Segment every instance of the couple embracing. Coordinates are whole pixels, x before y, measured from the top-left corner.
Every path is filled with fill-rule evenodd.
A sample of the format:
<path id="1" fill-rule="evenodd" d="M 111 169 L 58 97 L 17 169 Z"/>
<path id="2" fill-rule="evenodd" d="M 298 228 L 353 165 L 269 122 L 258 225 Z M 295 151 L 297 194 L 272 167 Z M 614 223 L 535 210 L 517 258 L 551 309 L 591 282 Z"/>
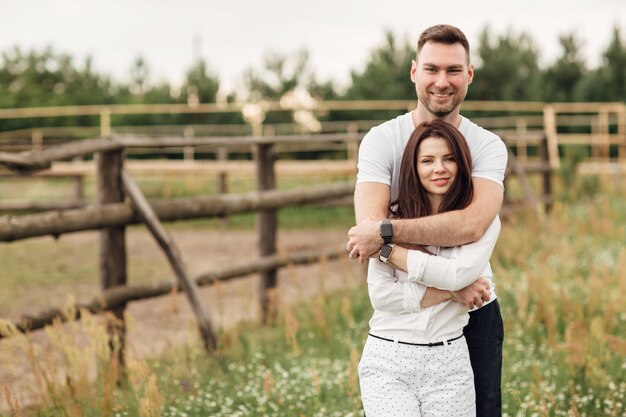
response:
<path id="1" fill-rule="evenodd" d="M 355 199 L 356 226 L 349 231 L 348 251 L 351 258 L 364 262 L 369 258 L 368 287 L 374 313 L 370 321 L 370 330 L 359 365 L 359 377 L 364 411 L 367 416 L 500 416 L 503 327 L 489 260 L 500 231 L 499 211 L 503 200 L 503 183 L 507 160 L 507 148 L 498 136 L 478 126 L 459 113 L 474 74 L 467 38 L 458 28 L 448 25 L 436 25 L 425 30 L 419 37 L 416 58 L 412 63 L 410 75 L 416 89 L 418 104 L 414 110 L 373 128 L 364 138 L 360 148 Z"/>

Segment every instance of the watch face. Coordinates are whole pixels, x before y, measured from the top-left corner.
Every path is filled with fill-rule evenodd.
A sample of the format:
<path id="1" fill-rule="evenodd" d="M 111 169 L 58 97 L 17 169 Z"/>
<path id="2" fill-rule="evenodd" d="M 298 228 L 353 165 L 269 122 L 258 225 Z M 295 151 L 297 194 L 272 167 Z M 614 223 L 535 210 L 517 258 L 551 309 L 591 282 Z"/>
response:
<path id="1" fill-rule="evenodd" d="M 392 251 L 392 247 L 388 245 L 383 245 L 382 249 L 381 247 L 380 256 L 386 258 L 387 258 L 391 255 Z"/>

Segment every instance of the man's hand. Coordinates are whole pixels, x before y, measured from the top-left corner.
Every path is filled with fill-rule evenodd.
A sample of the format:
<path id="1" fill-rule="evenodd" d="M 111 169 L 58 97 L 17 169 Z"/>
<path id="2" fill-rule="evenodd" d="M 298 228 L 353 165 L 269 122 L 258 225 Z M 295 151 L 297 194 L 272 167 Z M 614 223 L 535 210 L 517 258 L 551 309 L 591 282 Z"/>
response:
<path id="1" fill-rule="evenodd" d="M 452 300 L 465 305 L 469 309 L 473 309 L 475 306 L 479 308 L 483 306 L 484 302 L 489 301 L 491 297 L 490 285 L 489 281 L 483 278 L 479 278 L 471 284 L 464 288 L 458 291 L 452 291 Z"/>
<path id="2" fill-rule="evenodd" d="M 360 264 L 365 263 L 368 258 L 376 254 L 380 249 L 384 242 L 380 235 L 380 227 L 381 221 L 364 220 L 349 230 L 348 235 L 349 239 L 345 249 L 349 252 L 350 259 L 358 259 Z"/>

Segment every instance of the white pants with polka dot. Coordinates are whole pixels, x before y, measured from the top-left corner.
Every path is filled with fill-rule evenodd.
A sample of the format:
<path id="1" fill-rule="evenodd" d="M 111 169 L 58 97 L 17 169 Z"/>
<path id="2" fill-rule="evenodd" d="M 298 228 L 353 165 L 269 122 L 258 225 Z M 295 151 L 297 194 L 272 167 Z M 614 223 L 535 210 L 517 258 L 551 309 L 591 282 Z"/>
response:
<path id="1" fill-rule="evenodd" d="M 402 416 L 421 417 L 439 416 L 446 417 L 475 417 L 476 413 L 473 377 L 466 341 L 463 337 L 446 345 L 430 347 L 409 345 L 378 339 L 369 335 L 358 369 L 362 400 L 366 417 Z"/>

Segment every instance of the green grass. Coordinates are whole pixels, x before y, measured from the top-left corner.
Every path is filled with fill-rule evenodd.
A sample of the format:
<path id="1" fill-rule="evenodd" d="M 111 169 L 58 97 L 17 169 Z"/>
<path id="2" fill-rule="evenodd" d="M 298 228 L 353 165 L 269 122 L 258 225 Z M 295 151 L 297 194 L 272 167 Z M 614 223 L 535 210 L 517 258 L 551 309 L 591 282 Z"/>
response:
<path id="1" fill-rule="evenodd" d="M 622 416 L 626 414 L 626 252 L 626 193 L 614 184 L 600 180 L 580 179 L 571 184 L 572 194 L 563 194 L 543 223 L 531 212 L 521 213 L 505 222 L 492 261 L 505 328 L 503 379 L 503 410 L 505 416 Z M 56 401 L 47 400 L 47 406 L 22 411 L 22 415 L 47 416 L 148 416 L 233 416 L 260 415 L 283 416 L 362 416 L 356 371 L 371 311 L 365 285 L 316 296 L 296 306 L 281 306 L 277 319 L 266 327 L 247 322 L 220 334 L 218 353 L 208 358 L 196 341 L 174 348 L 158 358 L 130 363 L 125 389 L 113 388 L 103 376 L 79 390 L 65 386 L 49 393 Z M 282 227 L 348 227 L 352 222 L 352 210 L 307 208 L 288 212 L 280 221 Z M 9 265 L 16 259 L 1 250 L 1 265 Z M 63 351 L 72 348 L 71 344 L 61 342 L 57 348 Z M 110 366 L 102 362 L 99 375 L 105 375 Z M 66 354 L 65 364 L 69 367 L 74 356 Z M 109 398 L 111 406 L 105 408 L 103 398 Z"/>
<path id="2" fill-rule="evenodd" d="M 153 365 L 157 375 L 167 375 L 163 391 L 177 393 L 165 402 L 164 416 L 184 416 L 282 415 L 331 416 L 361 415 L 356 372 L 357 361 L 367 330 L 367 317 L 370 313 L 369 301 L 363 288 L 339 292 L 327 297 L 318 297 L 311 302 L 282 312 L 274 324 L 259 331 L 256 325 L 245 324 L 221 337 L 222 342 L 217 356 L 208 360 L 197 348 L 191 348 L 168 355 Z M 185 369 L 191 372 L 180 372 Z"/>
<path id="3" fill-rule="evenodd" d="M 622 416 L 626 410 L 626 366 L 623 360 L 626 350 L 626 288 L 624 271 L 626 266 L 626 199 L 622 196 L 598 195 L 583 201 L 556 204 L 554 211 L 544 224 L 527 217 L 520 217 L 505 225 L 492 260 L 505 323 L 503 382 L 505 411 L 510 415 L 547 415 Z"/>

